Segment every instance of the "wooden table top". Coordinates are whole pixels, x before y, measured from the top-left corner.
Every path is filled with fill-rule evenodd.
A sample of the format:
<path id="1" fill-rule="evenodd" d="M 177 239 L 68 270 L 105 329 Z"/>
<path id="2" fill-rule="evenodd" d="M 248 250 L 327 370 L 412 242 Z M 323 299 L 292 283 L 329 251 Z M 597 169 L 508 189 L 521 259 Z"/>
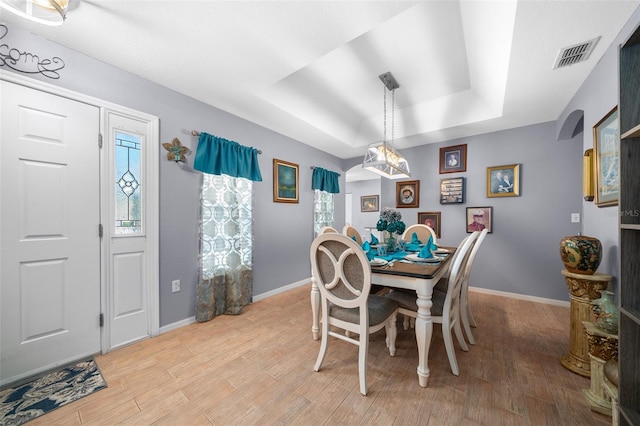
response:
<path id="1" fill-rule="evenodd" d="M 427 279 L 433 278 L 442 268 L 446 268 L 451 260 L 456 249 L 455 247 L 446 247 L 452 252 L 439 263 L 434 265 L 426 263 L 403 262 L 399 260 L 395 260 L 392 266 L 388 267 L 387 265 L 379 266 L 371 266 L 372 273 L 407 276 L 411 277 Z"/>

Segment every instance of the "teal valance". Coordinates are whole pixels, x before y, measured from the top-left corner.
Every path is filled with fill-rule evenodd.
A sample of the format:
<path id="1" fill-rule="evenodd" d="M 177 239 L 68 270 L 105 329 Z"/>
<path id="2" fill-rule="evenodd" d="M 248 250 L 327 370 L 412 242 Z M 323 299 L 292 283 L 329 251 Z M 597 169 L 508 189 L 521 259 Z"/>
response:
<path id="1" fill-rule="evenodd" d="M 217 175 L 223 174 L 234 177 L 240 177 L 255 181 L 262 181 L 258 160 L 259 151 L 255 148 L 243 146 L 236 142 L 227 140 L 216 136 L 201 132 L 199 138 L 198 144 L 194 161 L 194 169 L 210 174 Z"/>
<path id="2" fill-rule="evenodd" d="M 340 173 L 330 171 L 319 167 L 315 167 L 313 171 L 312 180 L 312 189 L 315 190 L 316 189 L 328 192 L 329 193 L 339 193 L 339 179 Z"/>

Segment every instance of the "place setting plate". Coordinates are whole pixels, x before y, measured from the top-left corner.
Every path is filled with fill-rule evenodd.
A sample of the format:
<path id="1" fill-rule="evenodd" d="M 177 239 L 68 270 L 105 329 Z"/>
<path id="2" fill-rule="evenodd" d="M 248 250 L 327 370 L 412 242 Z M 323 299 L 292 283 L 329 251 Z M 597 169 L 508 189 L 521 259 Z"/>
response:
<path id="1" fill-rule="evenodd" d="M 375 258 L 371 260 L 370 259 L 369 264 L 372 266 L 383 266 L 389 263 L 388 262 L 388 261 L 384 259 L 379 258 Z"/>
<path id="2" fill-rule="evenodd" d="M 413 253 L 415 254 L 410 254 L 406 256 L 405 255 L 405 259 L 415 262 L 431 264 L 439 263 L 442 259 L 437 257 L 427 258 L 423 258 L 419 257 L 417 253 Z"/>

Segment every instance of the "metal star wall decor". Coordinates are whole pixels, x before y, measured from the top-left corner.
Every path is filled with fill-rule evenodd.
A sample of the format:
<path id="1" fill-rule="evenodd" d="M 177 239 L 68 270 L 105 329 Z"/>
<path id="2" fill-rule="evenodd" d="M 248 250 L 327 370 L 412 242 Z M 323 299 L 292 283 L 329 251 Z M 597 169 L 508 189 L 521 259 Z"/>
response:
<path id="1" fill-rule="evenodd" d="M 185 155 L 190 150 L 186 147 L 181 145 L 181 143 L 178 138 L 174 138 L 171 143 L 162 143 L 163 147 L 168 151 L 167 158 L 169 161 L 182 162 L 185 160 Z"/>

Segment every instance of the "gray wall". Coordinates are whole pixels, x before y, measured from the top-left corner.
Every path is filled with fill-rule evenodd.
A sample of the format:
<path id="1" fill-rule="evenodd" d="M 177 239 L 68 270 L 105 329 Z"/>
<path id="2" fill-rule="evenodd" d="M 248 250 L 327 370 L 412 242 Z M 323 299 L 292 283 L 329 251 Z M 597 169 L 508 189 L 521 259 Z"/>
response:
<path id="1" fill-rule="evenodd" d="M 361 196 L 380 195 L 381 179 L 377 179 L 373 180 L 365 180 L 346 183 L 345 193 L 352 193 L 352 221 L 351 225 L 355 227 L 360 233 L 363 238 L 368 239 L 370 235 L 369 227 L 375 227 L 381 211 L 373 212 L 361 212 Z"/>
<path id="2" fill-rule="evenodd" d="M 561 114 L 557 122 L 557 132 L 561 133 L 561 129 L 571 114 L 577 111 L 582 111 L 584 120 L 584 127 L 582 145 L 583 151 L 593 147 L 593 126 L 599 121 L 613 108 L 618 105 L 618 89 L 619 85 L 618 70 L 618 46 L 629 37 L 640 21 L 640 8 L 638 8 L 621 31 L 603 57 Z M 617 279 L 619 268 L 619 246 L 618 220 L 619 212 L 618 206 L 599 208 L 592 202 L 583 201 L 583 220 L 582 233 L 599 239 L 603 246 L 604 256 L 598 271 L 612 275 L 614 279 L 614 287 L 617 287 Z"/>
<path id="3" fill-rule="evenodd" d="M 580 231 L 580 224 L 570 223 L 570 213 L 581 211 L 582 171 L 582 148 L 581 137 L 570 141 L 556 142 L 555 121 L 519 128 L 453 140 L 443 143 L 401 150 L 410 160 L 411 180 L 420 180 L 420 208 L 399 208 L 407 224 L 417 223 L 417 212 L 441 211 L 441 237 L 437 243 L 448 246 L 456 246 L 466 235 L 466 207 L 493 206 L 493 232 L 487 236 L 477 257 L 470 285 L 488 289 L 560 300 L 569 300 L 566 284 L 560 272 L 563 268 L 559 253 L 559 242 L 563 236 L 574 235 Z M 486 198 L 486 169 L 491 166 L 520 164 L 520 197 Z M 467 170 L 463 173 L 439 174 L 439 148 L 467 143 Z M 465 203 L 441 205 L 439 201 L 440 179 L 465 176 Z M 395 207 L 395 193 L 396 181 L 381 179 L 381 206 Z M 355 158 L 348 161 L 349 165 L 357 164 L 361 159 Z"/>
<path id="4" fill-rule="evenodd" d="M 197 225 L 201 174 L 191 168 L 198 139 L 190 135 L 191 130 L 205 131 L 262 150 L 259 160 L 263 181 L 254 185 L 254 295 L 259 295 L 308 278 L 310 274 L 308 252 L 313 236 L 313 193 L 311 189 L 311 166 L 318 166 L 342 173 L 340 184 L 343 191 L 345 183 L 340 159 L 244 120 L 51 42 L 13 25 L 7 25 L 10 33 L 1 41 L 10 47 L 46 58 L 56 56 L 62 58 L 66 64 L 58 81 L 36 75 L 36 79 L 160 117 L 160 142 L 169 142 L 175 137 L 192 150 L 183 166 L 166 160 L 164 149 L 160 148 L 160 269 L 159 274 L 160 326 L 166 325 L 192 317 L 195 312 L 195 290 L 198 272 L 198 250 Z M 272 196 L 272 158 L 277 158 L 299 164 L 300 180 L 299 204 L 274 203 Z M 344 194 L 336 197 L 336 223 L 344 223 Z M 182 280 L 182 292 L 171 293 L 171 280 Z"/>

